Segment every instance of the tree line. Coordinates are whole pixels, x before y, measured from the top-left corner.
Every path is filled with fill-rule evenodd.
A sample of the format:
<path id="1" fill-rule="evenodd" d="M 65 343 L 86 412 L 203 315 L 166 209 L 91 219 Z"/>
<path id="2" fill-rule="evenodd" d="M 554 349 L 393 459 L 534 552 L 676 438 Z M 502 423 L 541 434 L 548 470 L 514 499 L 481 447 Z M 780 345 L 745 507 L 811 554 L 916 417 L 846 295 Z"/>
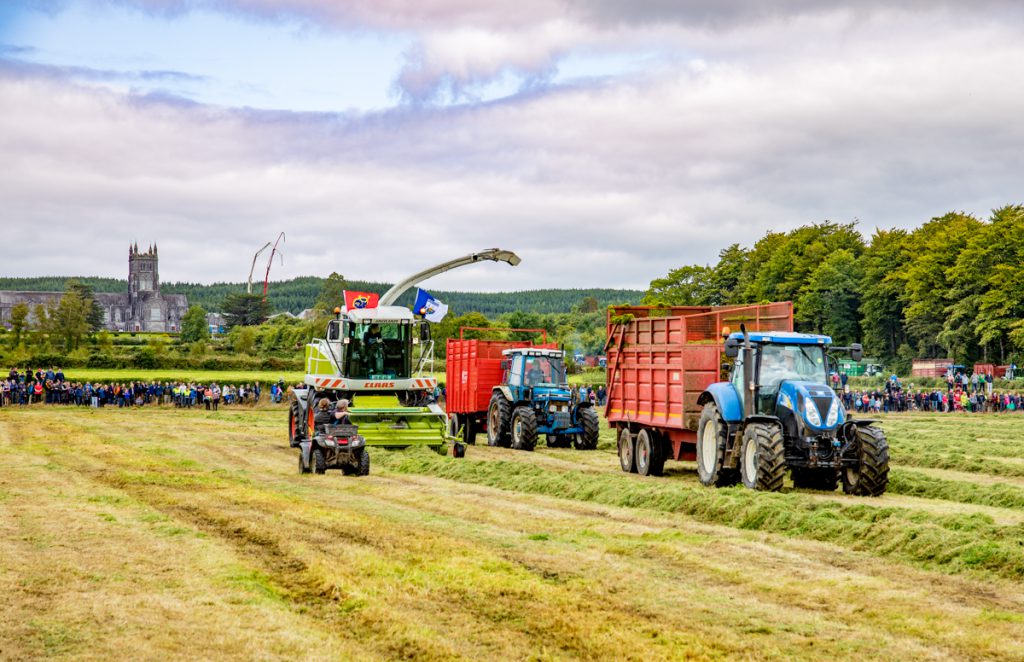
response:
<path id="1" fill-rule="evenodd" d="M 906 371 L 913 358 L 952 358 L 960 362 L 1022 362 L 1024 343 L 1024 205 L 1010 205 L 993 211 L 987 220 L 957 211 L 934 218 L 915 229 L 879 229 L 866 240 L 853 224 L 826 222 L 805 225 L 788 232 L 768 232 L 749 249 L 734 243 L 721 251 L 715 265 L 685 265 L 652 282 L 643 302 L 656 305 L 725 305 L 789 300 L 794 302 L 796 330 L 829 334 L 840 344 L 863 341 L 866 351 Z"/>

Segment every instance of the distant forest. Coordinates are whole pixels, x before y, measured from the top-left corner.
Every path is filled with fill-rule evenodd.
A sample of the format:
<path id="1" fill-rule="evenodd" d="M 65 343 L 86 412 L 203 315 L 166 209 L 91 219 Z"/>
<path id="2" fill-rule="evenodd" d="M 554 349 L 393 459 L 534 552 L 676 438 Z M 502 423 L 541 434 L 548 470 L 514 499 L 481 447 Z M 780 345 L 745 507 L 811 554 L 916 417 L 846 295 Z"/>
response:
<path id="1" fill-rule="evenodd" d="M 546 289 L 517 292 L 454 292 L 430 290 L 433 295 L 449 305 L 454 314 L 479 312 L 492 319 L 504 314 L 518 312 L 545 314 L 570 311 L 588 297 L 595 298 L 601 307 L 611 304 L 638 303 L 645 293 L 639 290 L 603 289 Z M 270 283 L 268 291 L 268 300 L 275 312 L 288 311 L 295 314 L 313 306 L 326 279 L 308 276 Z M 45 291 L 63 291 L 65 282 L 71 278 L 75 278 L 92 288 L 94 292 L 128 292 L 127 280 L 91 277 L 54 277 L 0 278 L 0 290 Z M 245 291 L 245 283 L 217 283 L 210 285 L 191 283 L 161 283 L 161 291 L 168 294 L 175 293 L 186 294 L 190 305 L 198 305 L 209 311 L 219 311 L 226 295 Z M 347 289 L 383 293 L 391 286 L 386 283 L 353 280 L 347 282 Z M 412 306 L 415 292 L 414 288 L 399 298 L 399 305 Z"/>

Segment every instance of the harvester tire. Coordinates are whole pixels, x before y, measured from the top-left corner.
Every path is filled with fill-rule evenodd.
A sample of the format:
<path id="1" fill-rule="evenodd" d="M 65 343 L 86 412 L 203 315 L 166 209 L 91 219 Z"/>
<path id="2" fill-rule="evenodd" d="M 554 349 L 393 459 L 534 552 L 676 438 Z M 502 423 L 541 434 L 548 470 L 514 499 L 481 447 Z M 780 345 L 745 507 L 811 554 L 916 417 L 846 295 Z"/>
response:
<path id="1" fill-rule="evenodd" d="M 710 402 L 704 405 L 698 427 L 696 447 L 696 461 L 699 480 L 705 486 L 725 487 L 735 485 L 740 479 L 739 471 L 735 469 L 723 468 L 724 452 L 728 431 L 726 426 L 719 414 L 718 409 L 714 402 Z"/>
<path id="2" fill-rule="evenodd" d="M 827 491 L 835 491 L 839 482 L 839 473 L 836 469 L 830 468 L 814 468 L 794 467 L 792 470 L 792 477 L 794 488 L 802 488 Z"/>
<path id="3" fill-rule="evenodd" d="M 588 407 L 581 410 L 579 416 L 583 432 L 575 437 L 574 445 L 577 450 L 595 450 L 599 441 L 600 423 L 597 412 Z"/>
<path id="4" fill-rule="evenodd" d="M 325 474 L 326 470 L 326 459 L 322 450 L 318 448 L 313 448 L 311 456 L 311 462 L 314 473 L 319 474 Z"/>
<path id="5" fill-rule="evenodd" d="M 304 439 L 304 418 L 302 415 L 301 408 L 298 402 L 292 401 L 289 408 L 288 430 L 290 447 L 298 447 L 300 442 Z"/>
<path id="6" fill-rule="evenodd" d="M 862 496 L 881 496 L 886 490 L 888 481 L 889 463 L 889 448 L 884 432 L 878 428 L 870 426 L 856 428 L 858 465 L 854 467 L 844 467 L 842 474 L 843 491 L 847 494 Z"/>
<path id="7" fill-rule="evenodd" d="M 302 451 L 300 451 L 298 459 L 299 469 L 299 474 L 308 474 L 312 472 L 311 467 L 307 466 L 303 461 Z"/>
<path id="8" fill-rule="evenodd" d="M 750 423 L 744 430 L 740 461 L 742 482 L 746 487 L 760 491 L 781 491 L 786 470 L 782 431 L 778 426 L 762 423 Z"/>
<path id="9" fill-rule="evenodd" d="M 635 455 L 636 473 L 645 476 L 661 476 L 663 472 L 665 459 L 657 435 L 647 428 L 640 430 L 636 437 L 635 448 Z"/>
<path id="10" fill-rule="evenodd" d="M 622 427 L 619 434 L 617 442 L 617 449 L 620 462 L 620 466 L 623 471 L 629 473 L 637 473 L 636 465 L 635 440 L 627 427 Z"/>
<path id="11" fill-rule="evenodd" d="M 452 455 L 455 458 L 465 458 L 466 446 L 460 442 L 456 442 L 453 444 Z"/>
<path id="12" fill-rule="evenodd" d="M 357 475 L 362 476 L 367 476 L 370 472 L 370 454 L 365 448 L 360 455 L 359 460 L 359 466 Z"/>
<path id="13" fill-rule="evenodd" d="M 463 425 L 463 443 L 467 445 L 475 445 L 476 441 L 477 428 L 475 422 L 471 417 L 467 417 Z"/>
<path id="14" fill-rule="evenodd" d="M 536 445 L 537 437 L 537 422 L 536 417 L 532 409 L 527 406 L 520 406 L 515 409 L 512 415 L 511 426 L 511 448 L 518 450 L 533 451 Z"/>
<path id="15" fill-rule="evenodd" d="M 488 446 L 509 446 L 510 436 L 511 405 L 499 392 L 492 396 L 488 409 Z"/>

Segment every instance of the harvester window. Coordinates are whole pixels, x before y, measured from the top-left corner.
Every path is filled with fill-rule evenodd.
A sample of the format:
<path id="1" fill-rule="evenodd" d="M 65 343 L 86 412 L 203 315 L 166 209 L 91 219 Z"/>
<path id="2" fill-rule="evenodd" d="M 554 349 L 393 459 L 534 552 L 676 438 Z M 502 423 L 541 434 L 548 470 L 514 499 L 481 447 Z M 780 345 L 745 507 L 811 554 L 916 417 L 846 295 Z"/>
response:
<path id="1" fill-rule="evenodd" d="M 369 322 L 360 324 L 352 324 L 349 329 L 349 341 L 347 355 L 347 375 L 357 379 L 369 379 L 373 378 L 390 379 L 409 373 L 411 330 L 408 324 L 377 322 Z"/>

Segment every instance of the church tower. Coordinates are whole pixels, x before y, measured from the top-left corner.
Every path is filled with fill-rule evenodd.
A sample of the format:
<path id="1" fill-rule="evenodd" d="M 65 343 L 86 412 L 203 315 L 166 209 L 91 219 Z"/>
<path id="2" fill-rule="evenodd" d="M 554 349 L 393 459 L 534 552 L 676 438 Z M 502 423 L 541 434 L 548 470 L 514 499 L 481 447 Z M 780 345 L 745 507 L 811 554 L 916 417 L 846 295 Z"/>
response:
<path id="1" fill-rule="evenodd" d="M 146 252 L 142 252 L 136 243 L 129 247 L 129 329 L 138 330 L 146 328 L 147 317 L 144 313 L 144 302 L 154 297 L 159 298 L 158 254 L 156 246 L 152 244 Z"/>

